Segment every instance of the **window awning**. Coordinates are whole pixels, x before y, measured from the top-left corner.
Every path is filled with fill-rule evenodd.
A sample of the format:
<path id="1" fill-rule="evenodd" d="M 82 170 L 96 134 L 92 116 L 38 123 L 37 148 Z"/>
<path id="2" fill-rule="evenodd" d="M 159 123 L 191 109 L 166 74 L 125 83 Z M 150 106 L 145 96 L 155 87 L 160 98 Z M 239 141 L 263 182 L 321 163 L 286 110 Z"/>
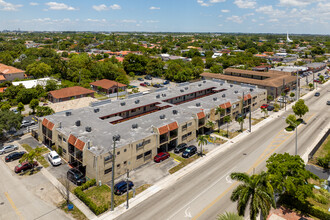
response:
<path id="1" fill-rule="evenodd" d="M 197 113 L 198 120 L 199 119 L 201 119 L 205 117 L 205 113 L 204 112 L 201 112 Z"/>

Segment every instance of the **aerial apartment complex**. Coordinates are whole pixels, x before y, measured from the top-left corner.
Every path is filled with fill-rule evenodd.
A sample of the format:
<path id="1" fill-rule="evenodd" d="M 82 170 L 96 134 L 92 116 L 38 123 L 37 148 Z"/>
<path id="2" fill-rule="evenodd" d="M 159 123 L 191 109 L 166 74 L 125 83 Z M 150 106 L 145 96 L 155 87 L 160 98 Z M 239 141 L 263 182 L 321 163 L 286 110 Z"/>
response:
<path id="1" fill-rule="evenodd" d="M 184 83 L 170 89 L 164 88 L 159 89 L 152 93 L 146 95 L 138 94 L 133 95 L 127 99 L 114 101 L 111 102 L 107 100 L 94 103 L 88 107 L 61 112 L 39 119 L 39 136 L 44 144 L 61 148 L 64 158 L 73 166 L 83 171 L 88 177 L 103 181 L 110 181 L 112 172 L 112 155 L 114 144 L 113 137 L 120 134 L 120 139 L 115 142 L 116 153 L 115 158 L 115 176 L 117 177 L 125 173 L 128 169 L 131 170 L 151 161 L 158 152 L 168 151 L 181 143 L 186 143 L 195 139 L 197 135 L 205 133 L 209 129 L 206 125 L 208 120 L 221 124 L 224 116 L 229 115 L 233 118 L 240 114 L 255 110 L 266 102 L 267 91 L 250 85 L 237 85 L 218 80 L 206 80 L 193 83 Z M 215 114 L 215 109 L 219 106 L 225 110 L 224 115 Z"/>
<path id="2" fill-rule="evenodd" d="M 232 83 L 237 84 L 243 83 L 246 84 L 255 85 L 259 88 L 266 89 L 268 94 L 275 98 L 281 95 L 282 92 L 287 92 L 295 88 L 296 88 L 296 77 L 291 74 L 291 72 L 287 72 L 272 70 L 265 72 L 246 70 L 232 68 L 228 68 L 224 70 L 224 74 L 219 74 L 209 73 L 205 72 L 200 75 L 206 79 L 216 79 L 225 80 Z"/>

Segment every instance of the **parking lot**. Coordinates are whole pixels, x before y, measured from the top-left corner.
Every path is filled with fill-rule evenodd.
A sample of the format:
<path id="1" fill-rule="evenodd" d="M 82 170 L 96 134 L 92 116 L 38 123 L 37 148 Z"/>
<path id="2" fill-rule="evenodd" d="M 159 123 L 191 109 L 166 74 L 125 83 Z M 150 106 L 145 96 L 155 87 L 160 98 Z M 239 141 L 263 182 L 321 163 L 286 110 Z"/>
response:
<path id="1" fill-rule="evenodd" d="M 0 159 L 5 163 L 10 170 L 14 173 L 14 168 L 19 164 L 19 160 L 20 159 L 9 162 L 6 162 L 5 159 L 6 156 L 13 152 L 18 152 L 22 151 L 26 152 L 24 148 L 14 142 L 10 143 L 9 143 L 4 146 L 11 144 L 13 144 L 19 147 L 19 149 L 8 153 L 3 153 L 5 154 L 0 155 Z"/>

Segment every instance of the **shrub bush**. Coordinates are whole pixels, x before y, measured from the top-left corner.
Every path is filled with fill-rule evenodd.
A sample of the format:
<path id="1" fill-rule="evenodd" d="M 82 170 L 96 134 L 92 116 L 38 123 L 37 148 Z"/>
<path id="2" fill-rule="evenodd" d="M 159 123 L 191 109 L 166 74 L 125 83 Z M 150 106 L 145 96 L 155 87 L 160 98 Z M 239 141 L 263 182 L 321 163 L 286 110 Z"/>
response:
<path id="1" fill-rule="evenodd" d="M 330 168 L 329 167 L 329 165 L 330 161 L 329 158 L 323 157 L 319 157 L 317 160 L 317 165 L 318 165 L 326 169 Z"/>
<path id="2" fill-rule="evenodd" d="M 330 199 L 330 193 L 325 189 L 321 188 L 319 191 L 321 194 L 322 195 L 326 197 L 328 199 Z"/>
<path id="3" fill-rule="evenodd" d="M 315 201 L 316 201 L 322 204 L 328 204 L 328 199 L 324 196 L 320 194 L 315 194 L 314 197 Z"/>

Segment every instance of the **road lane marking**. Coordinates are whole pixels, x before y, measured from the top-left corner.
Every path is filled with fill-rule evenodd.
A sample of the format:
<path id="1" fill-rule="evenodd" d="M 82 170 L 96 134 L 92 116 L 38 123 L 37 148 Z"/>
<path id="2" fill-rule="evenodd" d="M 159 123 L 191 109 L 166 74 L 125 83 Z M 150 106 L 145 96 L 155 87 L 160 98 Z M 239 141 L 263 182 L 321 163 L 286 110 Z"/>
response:
<path id="1" fill-rule="evenodd" d="M 6 192 L 4 193 L 7 199 L 11 205 L 15 212 L 18 217 L 22 220 L 24 219 L 19 211 L 15 205 L 13 201 L 10 197 L 8 193 Z"/>
<path id="2" fill-rule="evenodd" d="M 261 154 L 253 165 L 253 166 L 248 169 L 247 173 L 251 173 L 253 169 L 259 165 L 262 162 L 270 155 L 275 151 L 287 140 L 295 133 L 293 132 L 288 134 L 283 132 L 283 130 L 282 130 L 276 134 L 274 138 L 275 140 L 281 133 L 287 135 L 287 137 L 278 144 L 277 144 L 273 146 L 272 141 L 270 143 L 266 148 L 262 154 Z M 234 186 L 238 185 L 239 182 L 236 182 L 229 187 L 214 200 L 210 203 L 202 210 L 195 216 L 191 219 L 193 220 L 195 220 L 198 218 L 218 201 L 231 190 Z M 270 151 L 268 154 L 264 155 L 266 150 L 270 150 L 270 147 L 276 147 Z M 315 114 L 314 112 L 307 120 L 305 120 L 306 124 Z M 298 129 L 299 131 L 299 127 L 298 125 Z"/>
<path id="3" fill-rule="evenodd" d="M 185 211 L 185 218 L 192 218 L 191 212 L 190 212 L 187 210 L 191 208 L 189 206 Z"/>

